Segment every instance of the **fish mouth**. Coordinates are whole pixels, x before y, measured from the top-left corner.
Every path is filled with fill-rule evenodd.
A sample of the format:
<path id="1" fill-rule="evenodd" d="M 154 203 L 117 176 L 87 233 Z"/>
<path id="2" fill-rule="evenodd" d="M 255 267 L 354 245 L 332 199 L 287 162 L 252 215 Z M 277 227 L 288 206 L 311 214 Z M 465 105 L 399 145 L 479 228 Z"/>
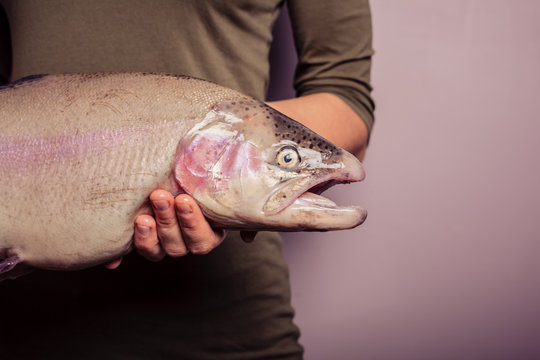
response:
<path id="1" fill-rule="evenodd" d="M 354 181 L 331 179 L 330 180 L 324 181 L 313 186 L 311 188 L 300 194 L 298 196 L 291 204 L 300 203 L 305 205 L 310 204 L 313 206 L 317 206 L 325 208 L 339 208 L 339 206 L 329 199 L 321 195 L 323 192 L 332 187 L 339 184 L 348 184 Z"/>
<path id="2" fill-rule="evenodd" d="M 363 223 L 367 216 L 367 211 L 357 206 L 340 206 L 331 200 L 321 195 L 324 191 L 338 184 L 347 184 L 363 180 L 365 176 L 363 169 L 359 161 L 351 155 L 351 159 L 343 167 L 316 179 L 307 180 L 297 179 L 295 184 L 285 184 L 285 186 L 294 189 L 294 195 L 288 197 L 288 201 L 283 201 L 271 216 L 282 225 L 282 231 L 295 231 L 299 230 L 318 231 L 336 230 L 353 228 Z M 288 224 L 287 229 L 283 229 L 283 224 Z M 278 193 L 284 192 L 282 188 Z"/>
<path id="3" fill-rule="evenodd" d="M 292 203 L 279 212 L 280 216 L 296 220 L 298 228 L 304 230 L 321 231 L 345 229 L 353 228 L 363 223 L 367 216 L 367 211 L 361 207 L 355 206 L 340 206 L 328 198 L 320 195 L 322 192 L 338 184 L 347 184 L 355 181 L 347 180 L 330 179 L 315 185 L 297 196 Z"/>

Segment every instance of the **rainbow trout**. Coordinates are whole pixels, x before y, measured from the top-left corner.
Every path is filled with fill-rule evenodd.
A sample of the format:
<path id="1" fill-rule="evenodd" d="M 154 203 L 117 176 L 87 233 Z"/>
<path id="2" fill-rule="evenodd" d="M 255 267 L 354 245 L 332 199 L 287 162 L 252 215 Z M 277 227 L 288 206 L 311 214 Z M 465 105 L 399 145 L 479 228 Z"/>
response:
<path id="1" fill-rule="evenodd" d="M 355 206 L 341 207 L 318 194 L 332 185 L 363 180 L 364 172 L 360 162 L 353 156 L 291 119 L 260 102 L 214 83 L 188 77 L 154 74 L 119 73 L 113 74 L 46 75 L 27 78 L 0 89 L 0 274 L 10 271 L 17 263 L 48 269 L 79 269 L 106 262 L 127 254 L 132 246 L 134 219 L 141 214 L 152 214 L 147 198 L 152 190 L 162 188 L 176 194 L 184 192 L 194 197 L 213 226 L 241 230 L 274 230 L 283 231 L 348 229 L 359 225 L 366 218 L 366 211 Z"/>

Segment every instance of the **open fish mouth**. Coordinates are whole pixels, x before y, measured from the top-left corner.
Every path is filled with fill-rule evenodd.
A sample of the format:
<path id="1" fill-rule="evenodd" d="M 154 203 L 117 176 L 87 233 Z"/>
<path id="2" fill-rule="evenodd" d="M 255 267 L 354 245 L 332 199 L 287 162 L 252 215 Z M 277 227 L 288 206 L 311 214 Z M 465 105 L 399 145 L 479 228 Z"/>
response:
<path id="1" fill-rule="evenodd" d="M 332 208 L 336 209 L 341 208 L 345 208 L 339 206 L 329 199 L 321 195 L 323 192 L 337 184 L 347 184 L 353 181 L 349 181 L 332 179 L 317 184 L 298 196 L 293 203 L 297 202 L 306 205 L 316 206 L 324 208 Z"/>
<path id="2" fill-rule="evenodd" d="M 328 198 L 320 195 L 326 190 L 335 185 L 351 183 L 353 181 L 333 179 L 317 184 L 301 194 L 288 206 L 281 211 L 282 215 L 300 219 L 299 224 L 305 224 L 305 229 L 310 230 L 320 230 L 318 231 L 345 229 L 353 228 L 363 223 L 367 216 L 367 211 L 357 206 L 340 206 Z"/>
<path id="3" fill-rule="evenodd" d="M 353 228 L 363 223 L 367 216 L 367 211 L 357 206 L 342 206 L 338 205 L 333 201 L 321 195 L 326 190 L 338 184 L 346 184 L 363 180 L 365 175 L 361 167 L 353 167 L 353 171 L 342 169 L 324 177 L 300 184 L 287 184 L 286 186 L 296 187 L 294 195 L 288 197 L 288 201 L 282 203 L 279 209 L 271 217 L 279 221 L 282 225 L 282 231 L 286 230 L 287 226 L 291 231 L 300 230 L 306 230 L 321 231 L 345 229 Z"/>

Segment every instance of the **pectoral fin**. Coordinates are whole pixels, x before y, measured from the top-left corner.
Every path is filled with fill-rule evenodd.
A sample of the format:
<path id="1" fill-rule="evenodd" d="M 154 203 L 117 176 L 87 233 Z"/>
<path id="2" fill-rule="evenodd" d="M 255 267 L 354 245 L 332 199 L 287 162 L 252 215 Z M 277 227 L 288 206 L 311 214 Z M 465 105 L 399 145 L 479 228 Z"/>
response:
<path id="1" fill-rule="evenodd" d="M 10 256 L 0 261 L 0 281 L 7 279 L 14 279 L 21 276 L 33 271 L 33 268 L 20 262 L 19 256 L 13 255 L 15 256 Z"/>

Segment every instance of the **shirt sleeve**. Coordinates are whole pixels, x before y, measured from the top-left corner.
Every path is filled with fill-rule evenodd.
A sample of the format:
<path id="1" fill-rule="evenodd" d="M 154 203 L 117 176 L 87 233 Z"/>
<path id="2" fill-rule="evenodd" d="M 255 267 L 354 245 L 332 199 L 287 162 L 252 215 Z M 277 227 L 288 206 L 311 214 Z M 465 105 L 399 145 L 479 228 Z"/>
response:
<path id="1" fill-rule="evenodd" d="M 372 31 L 371 14 L 368 0 L 287 0 L 295 40 L 295 44 L 299 59 L 295 77 L 295 88 L 298 96 L 315 93 L 328 92 L 336 95 L 346 102 L 360 117 L 365 122 L 370 134 L 374 123 L 374 103 L 371 97 L 370 72 L 373 52 L 372 45 Z"/>

